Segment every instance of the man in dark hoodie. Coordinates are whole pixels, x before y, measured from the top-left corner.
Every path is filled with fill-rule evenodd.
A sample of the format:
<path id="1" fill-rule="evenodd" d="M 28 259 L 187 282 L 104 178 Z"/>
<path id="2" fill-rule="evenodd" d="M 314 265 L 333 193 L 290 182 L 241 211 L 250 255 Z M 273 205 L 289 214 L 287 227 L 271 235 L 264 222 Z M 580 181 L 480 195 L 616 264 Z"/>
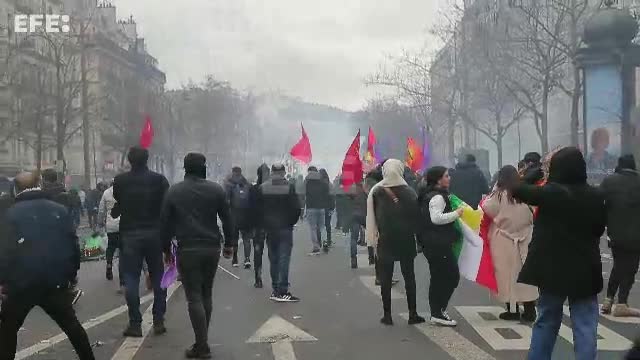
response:
<path id="1" fill-rule="evenodd" d="M 131 165 L 131 171 L 116 176 L 114 180 L 113 195 L 116 202 L 111 212 L 113 218 L 120 217 L 120 232 L 123 249 L 120 261 L 124 261 L 125 296 L 129 312 L 129 325 L 122 335 L 129 337 L 142 337 L 142 316 L 140 308 L 139 284 L 144 261 L 147 265 L 154 293 L 153 316 L 154 333 L 158 335 L 166 333 L 166 329 L 164 325 L 164 317 L 166 310 L 166 290 L 161 288 L 161 280 L 164 272 L 162 244 L 159 238 L 159 232 L 161 227 L 160 216 L 164 197 L 169 187 L 167 179 L 162 175 L 149 170 L 147 166 L 149 155 L 148 150 L 137 146 L 131 148 L 127 156 L 128 160 Z"/>
<path id="2" fill-rule="evenodd" d="M 267 245 L 269 250 L 270 270 L 273 290 L 270 299 L 277 302 L 297 302 L 301 300 L 290 293 L 289 274 L 291 255 L 293 244 L 293 227 L 297 222 L 300 216 L 300 209 L 295 187 L 287 182 L 285 178 L 286 171 L 284 165 L 276 164 L 272 166 L 272 177 L 260 186 L 257 199 L 257 206 L 261 215 L 259 219 L 267 234 Z"/>
<path id="3" fill-rule="evenodd" d="M 250 191 L 251 185 L 243 175 L 241 167 L 234 167 L 231 174 L 224 180 L 224 187 L 234 224 L 235 228 L 236 237 L 242 236 L 244 255 L 244 268 L 248 270 L 251 266 L 251 250 L 252 252 L 251 240 L 252 236 L 250 232 L 251 228 L 250 209 Z M 233 255 L 232 266 L 235 267 L 239 266 L 238 261 L 237 247 Z"/>
<path id="4" fill-rule="evenodd" d="M 601 311 L 606 314 L 613 312 L 613 316 L 620 317 L 640 317 L 640 311 L 628 307 L 628 299 L 630 291 L 634 283 L 640 262 L 640 223 L 637 217 L 640 212 L 640 177 L 637 171 L 633 155 L 625 155 L 619 158 L 616 173 L 605 178 L 600 187 L 605 199 L 607 211 L 607 231 L 611 241 L 611 247 L 614 263 L 609 280 L 606 297 Z M 617 305 L 612 309 L 616 293 L 618 297 Z"/>
<path id="5" fill-rule="evenodd" d="M 214 280 L 217 270 L 223 243 L 224 243 L 224 258 L 230 258 L 237 244 L 225 192 L 221 186 L 206 179 L 206 157 L 198 153 L 189 153 L 184 160 L 185 180 L 172 186 L 169 190 L 163 204 L 162 215 L 162 241 L 166 262 L 172 262 L 171 242 L 174 235 L 177 240 L 177 259 L 188 304 L 188 312 L 195 335 L 195 344 L 186 351 L 186 357 L 199 359 L 212 357 L 208 342 L 208 332 L 212 311 L 212 292 Z M 218 217 L 222 223 L 224 234 L 223 238 L 218 225 Z"/>
<path id="6" fill-rule="evenodd" d="M 16 196 L 14 205 L 6 213 L 6 223 L 8 230 L 0 240 L 0 294 L 3 298 L 0 313 L 0 359 L 14 359 L 16 351 L 17 335 L 25 319 L 34 307 L 40 307 L 63 329 L 81 360 L 93 360 L 94 357 L 87 334 L 78 320 L 72 305 L 69 290 L 80 266 L 80 252 L 71 217 L 67 209 L 51 200 L 39 187 L 39 178 L 33 173 L 21 173 L 16 178 Z"/>
<path id="7" fill-rule="evenodd" d="M 321 230 L 325 225 L 325 211 L 328 211 L 330 200 L 330 191 L 329 184 L 323 179 L 321 174 L 315 166 L 308 167 L 308 174 L 305 180 L 306 206 L 305 215 L 310 226 L 312 246 L 312 250 L 310 255 L 319 255 L 322 246 Z M 324 247 L 325 252 L 328 252 L 328 243 Z"/>
<path id="8" fill-rule="evenodd" d="M 262 274 L 263 255 L 266 237 L 265 227 L 262 220 L 263 217 L 262 210 L 258 203 L 259 192 L 262 184 L 269 180 L 270 172 L 268 165 L 262 164 L 257 171 L 257 182 L 251 189 L 250 197 L 251 201 L 251 217 L 253 224 L 252 229 L 254 253 L 254 263 L 255 279 L 254 288 L 263 288 Z M 290 186 L 295 186 L 295 182 L 290 180 L 288 182 Z"/>
<path id="9" fill-rule="evenodd" d="M 489 192 L 489 185 L 485 176 L 476 163 L 475 155 L 467 154 L 464 162 L 460 162 L 456 165 L 455 172 L 451 175 L 450 192 L 457 196 L 473 208 L 476 209 L 481 201 L 483 196 Z"/>

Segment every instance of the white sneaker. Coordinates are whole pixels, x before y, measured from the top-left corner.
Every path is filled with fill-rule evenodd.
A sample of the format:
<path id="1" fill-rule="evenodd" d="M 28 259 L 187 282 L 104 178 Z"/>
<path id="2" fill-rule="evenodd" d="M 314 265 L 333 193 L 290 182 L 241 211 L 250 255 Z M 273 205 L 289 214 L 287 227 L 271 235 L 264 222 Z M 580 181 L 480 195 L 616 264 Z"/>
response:
<path id="1" fill-rule="evenodd" d="M 442 311 L 441 315 L 439 316 L 431 316 L 430 321 L 432 324 L 442 326 L 449 327 L 453 327 L 457 326 L 457 322 L 449 317 L 448 313 L 446 311 Z"/>

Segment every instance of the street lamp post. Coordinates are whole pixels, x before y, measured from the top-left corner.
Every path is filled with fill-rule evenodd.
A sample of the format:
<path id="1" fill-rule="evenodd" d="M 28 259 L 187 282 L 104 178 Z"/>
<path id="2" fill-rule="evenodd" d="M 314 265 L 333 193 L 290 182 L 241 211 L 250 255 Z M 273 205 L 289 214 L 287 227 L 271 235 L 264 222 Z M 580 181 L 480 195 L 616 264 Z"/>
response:
<path id="1" fill-rule="evenodd" d="M 632 42 L 638 32 L 638 24 L 628 10 L 616 8 L 612 0 L 607 0 L 585 24 L 583 38 L 585 45 L 577 51 L 576 62 L 583 74 L 583 149 L 587 159 L 590 181 L 598 182 L 615 168 L 615 157 L 632 151 L 634 142 L 631 118 L 632 111 L 635 106 L 635 70 L 640 64 L 640 47 Z"/>

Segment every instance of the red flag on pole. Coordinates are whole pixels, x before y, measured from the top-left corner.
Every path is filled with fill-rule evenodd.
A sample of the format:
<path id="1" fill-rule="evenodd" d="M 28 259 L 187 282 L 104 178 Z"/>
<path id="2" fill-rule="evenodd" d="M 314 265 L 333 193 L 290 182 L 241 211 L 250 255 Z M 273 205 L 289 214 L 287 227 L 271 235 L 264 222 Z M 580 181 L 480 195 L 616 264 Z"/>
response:
<path id="1" fill-rule="evenodd" d="M 296 159 L 305 164 L 310 163 L 312 159 L 312 155 L 311 146 L 309 139 L 303 125 L 302 125 L 302 138 L 294 145 L 290 151 L 291 156 Z"/>
<path id="2" fill-rule="evenodd" d="M 363 177 L 363 164 L 360 158 L 360 132 L 359 130 L 356 136 L 349 148 L 346 154 L 342 167 L 342 171 L 341 184 L 344 190 L 348 192 L 352 185 L 361 182 Z"/>
<path id="3" fill-rule="evenodd" d="M 145 117 L 145 123 L 141 131 L 140 136 L 140 146 L 146 149 L 150 148 L 152 144 L 154 135 L 154 131 L 153 129 L 151 117 L 147 114 Z"/>
<path id="4" fill-rule="evenodd" d="M 410 167 L 412 171 L 416 172 L 420 170 L 423 166 L 424 156 L 423 151 L 421 148 L 411 136 L 407 140 L 407 155 L 406 164 Z"/>

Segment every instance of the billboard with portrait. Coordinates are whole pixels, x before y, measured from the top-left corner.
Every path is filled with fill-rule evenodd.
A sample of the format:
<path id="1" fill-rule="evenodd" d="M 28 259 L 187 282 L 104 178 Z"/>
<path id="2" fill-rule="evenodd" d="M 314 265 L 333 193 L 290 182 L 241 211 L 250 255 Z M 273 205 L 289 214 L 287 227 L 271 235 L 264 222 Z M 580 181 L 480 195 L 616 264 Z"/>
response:
<path id="1" fill-rule="evenodd" d="M 608 64 L 586 66 L 585 71 L 585 119 L 586 143 L 584 147 L 586 154 L 587 168 L 590 180 L 597 183 L 607 175 L 614 172 L 621 149 L 622 113 L 622 79 L 619 67 Z"/>

